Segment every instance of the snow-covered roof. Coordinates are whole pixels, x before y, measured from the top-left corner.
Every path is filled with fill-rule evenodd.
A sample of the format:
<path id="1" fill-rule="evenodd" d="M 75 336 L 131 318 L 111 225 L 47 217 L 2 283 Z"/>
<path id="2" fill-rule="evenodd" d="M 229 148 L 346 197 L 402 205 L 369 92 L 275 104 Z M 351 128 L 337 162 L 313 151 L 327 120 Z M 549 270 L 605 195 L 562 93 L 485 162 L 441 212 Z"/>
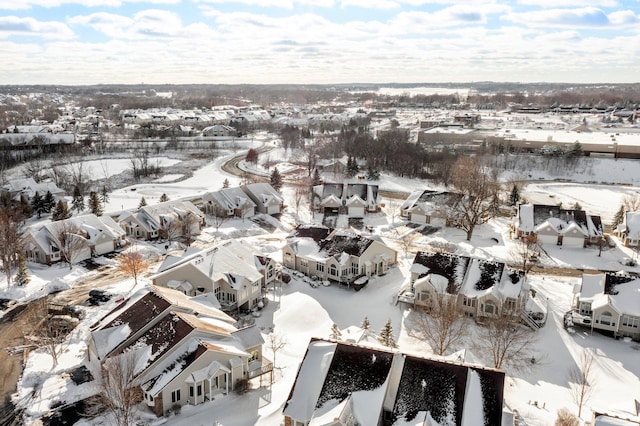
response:
<path id="1" fill-rule="evenodd" d="M 580 292 L 580 300 L 587 302 L 592 301 L 594 297 L 604 292 L 606 274 L 583 274 L 582 279 L 582 284 Z"/>
<path id="2" fill-rule="evenodd" d="M 415 423 L 417 413 L 427 413 L 417 417 L 424 419 L 431 418 L 429 425 L 450 424 L 474 425 L 473 420 L 484 419 L 481 424 L 500 424 L 502 415 L 503 388 L 505 376 L 503 372 L 468 365 L 406 355 L 387 349 L 382 350 L 341 342 L 335 343 L 312 338 L 282 414 L 294 420 L 307 422 L 311 425 L 338 424 L 351 424 L 374 425 L 380 422 L 383 409 L 391 412 L 393 424 L 426 424 Z"/>
<path id="3" fill-rule="evenodd" d="M 627 212 L 625 216 L 626 230 L 627 234 L 629 238 L 636 239 L 640 238 L 640 212 Z"/>
<path id="4" fill-rule="evenodd" d="M 337 344 L 323 341 L 312 341 L 309 345 L 305 356 L 300 367 L 296 381 L 283 411 L 284 415 L 296 420 L 305 422 L 310 420 L 314 411 L 335 351 Z"/>

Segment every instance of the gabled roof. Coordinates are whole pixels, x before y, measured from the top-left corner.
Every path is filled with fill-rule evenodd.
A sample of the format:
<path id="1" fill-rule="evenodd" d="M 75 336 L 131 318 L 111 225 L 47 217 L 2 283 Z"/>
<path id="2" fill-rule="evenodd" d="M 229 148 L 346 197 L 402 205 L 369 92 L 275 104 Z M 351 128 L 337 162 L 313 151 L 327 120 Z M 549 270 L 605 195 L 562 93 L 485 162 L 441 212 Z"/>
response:
<path id="1" fill-rule="evenodd" d="M 284 201 L 282 196 L 268 183 L 252 183 L 246 185 L 242 187 L 244 191 L 254 195 L 256 199 L 266 201 L 267 203 L 275 200 L 280 203 Z"/>
<path id="2" fill-rule="evenodd" d="M 412 356 L 387 349 L 372 348 L 341 342 L 331 342 L 313 338 L 310 343 L 283 411 L 284 415 L 296 420 L 316 424 L 316 420 L 327 419 L 328 423 L 349 420 L 356 424 L 377 424 L 380 420 L 383 409 L 392 412 L 392 422 L 407 422 L 430 417 L 440 424 L 447 424 L 487 426 L 501 424 L 504 382 L 504 372 L 464 364 Z"/>
<path id="3" fill-rule="evenodd" d="M 320 248 L 330 256 L 338 255 L 342 253 L 346 253 L 353 256 L 361 256 L 372 243 L 374 240 L 364 237 L 352 231 L 344 230 L 336 230 L 324 240 L 319 243 Z"/>
<path id="4" fill-rule="evenodd" d="M 220 190 L 207 193 L 203 195 L 203 202 L 214 201 L 219 205 L 229 210 L 232 210 L 245 207 L 255 208 L 256 204 L 251 199 L 248 194 L 243 191 L 240 187 L 233 187 L 231 188 L 224 188 Z"/>
<path id="5" fill-rule="evenodd" d="M 458 293 L 462 286 L 470 258 L 463 256 L 459 256 L 446 253 L 436 253 L 419 251 L 416 255 L 412 267 L 412 272 L 418 273 L 420 277 L 430 274 L 436 274 L 445 277 L 448 281 L 447 292 L 451 294 Z"/>

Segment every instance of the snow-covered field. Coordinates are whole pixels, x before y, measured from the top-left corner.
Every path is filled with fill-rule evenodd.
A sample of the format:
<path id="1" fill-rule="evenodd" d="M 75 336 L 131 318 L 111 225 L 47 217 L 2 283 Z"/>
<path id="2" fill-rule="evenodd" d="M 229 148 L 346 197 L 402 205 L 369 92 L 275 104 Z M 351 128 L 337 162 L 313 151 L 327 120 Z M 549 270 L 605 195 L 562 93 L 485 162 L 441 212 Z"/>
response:
<path id="1" fill-rule="evenodd" d="M 198 407 L 183 407 L 181 414 L 170 419 L 166 424 L 187 426 L 209 425 L 217 421 L 224 426 L 279 425 L 283 423 L 282 409 L 309 341 L 310 337 L 328 337 L 333 322 L 341 328 L 360 324 L 365 316 L 369 318 L 372 328 L 377 331 L 390 319 L 401 350 L 424 355 L 431 353 L 428 345 L 409 335 L 408 309 L 401 304 L 396 305 L 394 297 L 408 276 L 408 269 L 413 259 L 412 252 L 405 256 L 397 244 L 397 236 L 411 229 L 402 226 L 402 220 L 379 214 L 366 219 L 376 233 L 398 248 L 400 263 L 385 276 L 372 279 L 362 291 L 356 292 L 336 287 L 313 287 L 297 279 L 268 295 L 270 302 L 255 321 L 266 335 L 272 331 L 284 337 L 289 344 L 277 354 L 275 382 L 271 387 L 254 388 L 243 396 L 233 394 Z M 631 413 L 640 383 L 639 345 L 584 332 L 569 334 L 562 328 L 562 314 L 570 308 L 573 287 L 580 279 L 531 275 L 531 284 L 548 305 L 550 314 L 546 326 L 539 331 L 537 351 L 544 354 L 530 373 L 510 372 L 505 389 L 505 402 L 510 410 L 518 410 L 530 426 L 553 424 L 557 409 L 564 407 L 577 411 L 569 392 L 568 372 L 586 350 L 597 354 L 597 383 L 594 394 L 583 413 L 583 418 L 587 419 L 591 408 L 618 409 Z M 76 386 L 62 373 L 84 363 L 88 326 L 113 307 L 114 301 L 99 307 L 83 307 L 87 317 L 70 337 L 70 342 L 57 367 L 53 368 L 50 356 L 38 350 L 30 352 L 19 388 L 19 401 L 26 404 L 34 419 L 56 401 L 67 401 L 88 395 L 96 389 L 90 384 Z M 114 191 L 105 210 L 112 211 L 136 207 L 142 195 L 152 205 L 165 192 L 170 199 L 184 198 L 221 188 L 225 178 L 233 185 L 240 184 L 240 178 L 221 172 L 221 164 L 229 158 L 221 157 L 195 172 L 192 177 L 174 184 L 166 177 L 159 182 L 136 185 Z M 285 231 L 298 221 L 318 221 L 304 204 L 296 212 L 292 189 L 285 187 L 283 192 L 290 209 L 282 216 L 282 228 L 271 235 L 250 221 L 232 220 L 225 222 L 218 233 L 206 228 L 200 242 L 245 237 L 267 254 L 279 259 Z M 427 246 L 431 241 L 443 239 L 457 244 L 459 254 L 508 260 L 512 243 L 508 238 L 506 219 L 498 219 L 478 228 L 471 241 L 466 242 L 462 230 L 444 229 L 416 241 L 416 249 Z M 529 184 L 524 194 L 553 194 L 555 199 L 570 203 L 577 201 L 589 211 L 608 217 L 615 213 L 622 196 L 635 188 L 546 182 Z M 26 288 L 8 288 L 0 282 L 0 297 L 22 300 L 28 300 L 58 288 L 72 287 L 80 280 L 94 274 L 77 267 L 70 271 L 64 266 L 48 268 L 31 265 L 32 281 Z M 621 269 L 619 258 L 633 254 L 627 249 L 619 247 L 604 251 L 599 257 L 597 250 L 550 247 L 545 262 L 550 266 L 575 266 L 597 269 Z M 383 189 L 407 192 L 432 185 L 427 182 L 383 176 L 379 184 Z M 105 289 L 116 295 L 124 295 L 131 291 L 132 281 L 124 280 Z M 598 173 L 606 175 L 609 162 L 597 160 Z M 138 246 L 157 256 L 163 252 L 140 242 Z M 109 418 L 80 422 L 93 425 L 108 424 Z M 629 173 L 640 176 L 639 161 Z M 164 421 L 145 416 L 148 422 L 159 424 Z M 265 348 L 265 355 L 272 359 L 273 355 Z M 283 164 L 282 172 L 293 170 Z M 149 282 L 144 278 L 138 285 L 145 285 Z"/>

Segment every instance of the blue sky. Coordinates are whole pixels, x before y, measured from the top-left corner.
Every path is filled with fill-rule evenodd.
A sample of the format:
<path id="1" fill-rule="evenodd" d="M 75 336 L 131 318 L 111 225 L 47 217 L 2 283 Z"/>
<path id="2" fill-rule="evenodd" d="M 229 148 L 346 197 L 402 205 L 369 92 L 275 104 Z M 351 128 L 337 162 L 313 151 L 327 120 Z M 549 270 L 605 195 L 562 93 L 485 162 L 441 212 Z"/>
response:
<path id="1" fill-rule="evenodd" d="M 461 82 L 478 81 L 616 83 L 640 81 L 640 0 L 209 0 L 0 0 L 0 84 L 192 83 L 313 83 L 386 82 Z"/>

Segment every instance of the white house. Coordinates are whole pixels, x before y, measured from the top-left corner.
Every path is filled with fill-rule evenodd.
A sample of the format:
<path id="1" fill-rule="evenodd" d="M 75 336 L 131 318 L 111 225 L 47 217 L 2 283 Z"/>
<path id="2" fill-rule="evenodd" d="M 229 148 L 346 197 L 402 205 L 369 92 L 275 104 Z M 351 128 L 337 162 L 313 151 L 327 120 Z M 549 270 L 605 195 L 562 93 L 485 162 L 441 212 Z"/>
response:
<path id="1" fill-rule="evenodd" d="M 265 214 L 274 215 L 280 214 L 284 207 L 284 198 L 268 183 L 254 183 L 245 185 L 240 188 L 246 193 L 256 206 L 257 212 Z"/>
<path id="2" fill-rule="evenodd" d="M 262 357 L 262 346 L 264 342 L 259 331 L 255 326 L 238 330 L 233 324 L 234 320 L 212 305 L 208 299 L 188 297 L 177 291 L 158 287 L 153 287 L 135 293 L 92 326 L 87 348 L 89 362 L 94 374 L 101 375 L 106 364 L 119 361 L 126 357 L 132 357 L 136 367 L 133 385 L 141 388 L 144 401 L 157 416 L 165 415 L 175 408 L 185 405 L 199 405 L 227 394 L 236 386 L 237 382 L 259 376 L 272 371 L 272 364 Z"/>
<path id="3" fill-rule="evenodd" d="M 623 244 L 627 247 L 640 247 L 640 212 L 626 212 L 624 216 L 623 223 L 619 225 L 616 231 L 622 240 Z"/>
<path id="4" fill-rule="evenodd" d="M 94 256 L 99 256 L 110 253 L 127 244 L 126 233 L 113 219 L 107 216 L 97 216 L 92 214 L 71 217 L 65 220 L 47 223 L 30 228 L 25 235 L 25 256 L 28 261 L 49 264 L 63 260 L 65 252 L 72 257 L 71 263 L 76 263 Z"/>
<path id="5" fill-rule="evenodd" d="M 171 200 L 140 208 L 137 212 L 125 211 L 116 219 L 128 236 L 147 240 L 160 238 L 171 239 L 179 239 L 199 234 L 205 223 L 205 216 L 191 201 Z"/>
<path id="6" fill-rule="evenodd" d="M 283 265 L 312 277 L 351 285 L 357 278 L 385 274 L 389 268 L 397 263 L 397 252 L 376 239 L 364 237 L 353 231 L 343 230 L 331 230 L 325 227 L 315 226 L 299 226 L 287 240 L 286 244 L 283 248 Z"/>
<path id="7" fill-rule="evenodd" d="M 615 336 L 630 337 L 640 342 L 640 279 L 625 275 L 606 273 L 598 274 L 584 274 L 581 285 L 577 288 L 573 304 L 574 308 L 573 322 L 578 324 L 590 327 Z"/>
<path id="8" fill-rule="evenodd" d="M 215 215 L 220 215 L 223 213 L 228 217 L 250 218 L 256 214 L 257 205 L 245 191 L 238 186 L 233 188 L 226 188 L 216 191 L 205 193 L 202 198 L 203 203 L 202 208 L 206 214 Z"/>
<path id="9" fill-rule="evenodd" d="M 393 424 L 398 425 L 503 425 L 503 410 L 504 372 L 442 359 L 424 358 L 383 348 L 364 346 L 338 341 L 323 340 L 314 338 L 310 342 L 283 410 L 284 426 L 336 426 Z"/>
<path id="10" fill-rule="evenodd" d="M 171 256 L 167 257 L 153 277 L 154 284 L 175 289 L 189 295 L 195 295 L 207 293 L 213 293 L 225 311 L 238 310 L 250 310 L 256 308 L 262 299 L 262 288 L 275 280 L 275 261 L 265 256 L 257 255 L 255 249 L 245 243 L 235 240 L 229 240 L 204 250 L 191 249 L 186 251 L 182 257 Z"/>

